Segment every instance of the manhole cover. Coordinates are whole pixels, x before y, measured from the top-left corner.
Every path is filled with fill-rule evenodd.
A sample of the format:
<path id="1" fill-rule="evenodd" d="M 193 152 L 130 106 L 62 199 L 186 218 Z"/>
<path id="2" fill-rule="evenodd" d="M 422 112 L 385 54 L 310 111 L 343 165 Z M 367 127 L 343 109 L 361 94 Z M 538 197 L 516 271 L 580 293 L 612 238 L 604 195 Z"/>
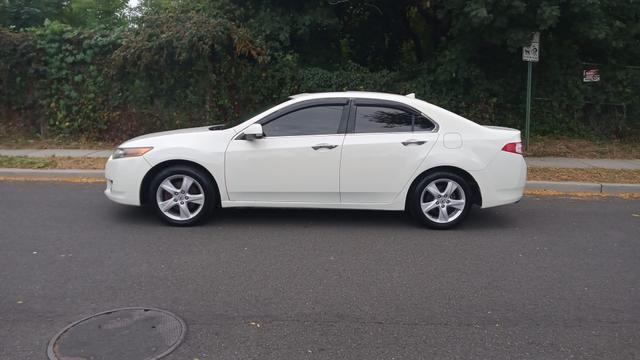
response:
<path id="1" fill-rule="evenodd" d="M 158 359 L 167 355 L 181 343 L 186 333 L 186 324 L 175 315 L 164 310 L 149 308 L 122 308 L 99 313 L 83 319 L 71 324 L 58 333 L 49 343 L 47 351 L 50 360 L 82 360 L 86 359 L 97 360 L 117 359 L 146 360 Z"/>

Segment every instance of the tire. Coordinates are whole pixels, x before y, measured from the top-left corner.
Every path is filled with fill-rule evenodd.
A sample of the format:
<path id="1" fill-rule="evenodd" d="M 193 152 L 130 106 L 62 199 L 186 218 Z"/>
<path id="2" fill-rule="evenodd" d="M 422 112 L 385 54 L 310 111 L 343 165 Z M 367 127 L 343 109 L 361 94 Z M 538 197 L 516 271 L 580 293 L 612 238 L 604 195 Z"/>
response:
<path id="1" fill-rule="evenodd" d="M 189 226 L 197 224 L 210 217 L 216 201 L 216 192 L 211 177 L 194 167 L 183 165 L 178 165 L 161 170 L 153 179 L 148 190 L 148 203 L 162 220 L 171 225 L 178 226 Z"/>
<path id="2" fill-rule="evenodd" d="M 452 228 L 460 224 L 468 214 L 472 206 L 473 200 L 473 195 L 470 186 L 465 179 L 456 174 L 447 172 L 435 172 L 424 177 L 413 187 L 409 195 L 407 207 L 411 214 L 423 224 L 432 229 L 443 230 Z"/>

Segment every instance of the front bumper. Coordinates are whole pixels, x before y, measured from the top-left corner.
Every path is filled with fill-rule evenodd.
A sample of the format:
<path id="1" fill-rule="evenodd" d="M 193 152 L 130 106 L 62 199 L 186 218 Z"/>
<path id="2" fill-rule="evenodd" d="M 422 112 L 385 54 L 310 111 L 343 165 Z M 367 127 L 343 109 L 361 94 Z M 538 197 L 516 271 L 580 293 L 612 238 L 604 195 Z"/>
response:
<path id="1" fill-rule="evenodd" d="M 151 165 L 145 160 L 143 156 L 138 157 L 124 158 L 114 160 L 110 156 L 105 168 L 105 175 L 107 182 L 107 186 L 104 192 L 107 197 L 114 202 L 122 204 L 140 206 L 140 188 L 144 177 L 151 168 Z"/>

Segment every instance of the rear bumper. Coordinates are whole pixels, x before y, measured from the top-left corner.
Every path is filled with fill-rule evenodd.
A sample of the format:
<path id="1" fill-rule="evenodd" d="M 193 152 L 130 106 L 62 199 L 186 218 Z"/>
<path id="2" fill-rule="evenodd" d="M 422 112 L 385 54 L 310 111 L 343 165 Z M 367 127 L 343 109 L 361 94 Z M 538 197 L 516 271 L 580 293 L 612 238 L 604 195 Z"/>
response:
<path id="1" fill-rule="evenodd" d="M 125 158 L 114 160 L 110 157 L 105 168 L 105 175 L 107 182 L 107 186 L 104 192 L 107 197 L 114 202 L 122 204 L 140 206 L 140 189 L 143 178 L 151 168 L 150 164 L 142 157 Z"/>
<path id="2" fill-rule="evenodd" d="M 505 152 L 500 152 L 486 168 L 480 171 L 474 171 L 470 173 L 476 180 L 480 189 L 482 197 L 482 208 L 485 208 L 514 203 L 520 200 L 523 196 L 527 175 L 527 166 L 523 156 L 516 154 Z"/>

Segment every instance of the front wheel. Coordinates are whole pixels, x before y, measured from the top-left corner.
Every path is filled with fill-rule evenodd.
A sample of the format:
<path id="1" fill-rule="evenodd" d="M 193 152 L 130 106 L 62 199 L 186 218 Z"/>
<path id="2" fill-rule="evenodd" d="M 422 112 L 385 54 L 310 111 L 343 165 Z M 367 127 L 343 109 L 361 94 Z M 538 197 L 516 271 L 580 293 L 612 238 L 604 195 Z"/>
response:
<path id="1" fill-rule="evenodd" d="M 172 225 L 181 226 L 193 225 L 204 220 L 210 215 L 215 199 L 215 192 L 207 175 L 197 169 L 186 166 L 176 166 L 162 170 L 156 175 L 151 183 L 148 198 L 155 211 L 163 220 Z"/>
<path id="2" fill-rule="evenodd" d="M 409 197 L 409 201 L 408 208 L 413 215 L 424 224 L 429 227 L 435 229 L 448 229 L 456 226 L 466 217 L 472 205 L 472 195 L 470 187 L 464 178 L 452 173 L 444 172 L 438 172 L 426 176 L 417 183 Z"/>

